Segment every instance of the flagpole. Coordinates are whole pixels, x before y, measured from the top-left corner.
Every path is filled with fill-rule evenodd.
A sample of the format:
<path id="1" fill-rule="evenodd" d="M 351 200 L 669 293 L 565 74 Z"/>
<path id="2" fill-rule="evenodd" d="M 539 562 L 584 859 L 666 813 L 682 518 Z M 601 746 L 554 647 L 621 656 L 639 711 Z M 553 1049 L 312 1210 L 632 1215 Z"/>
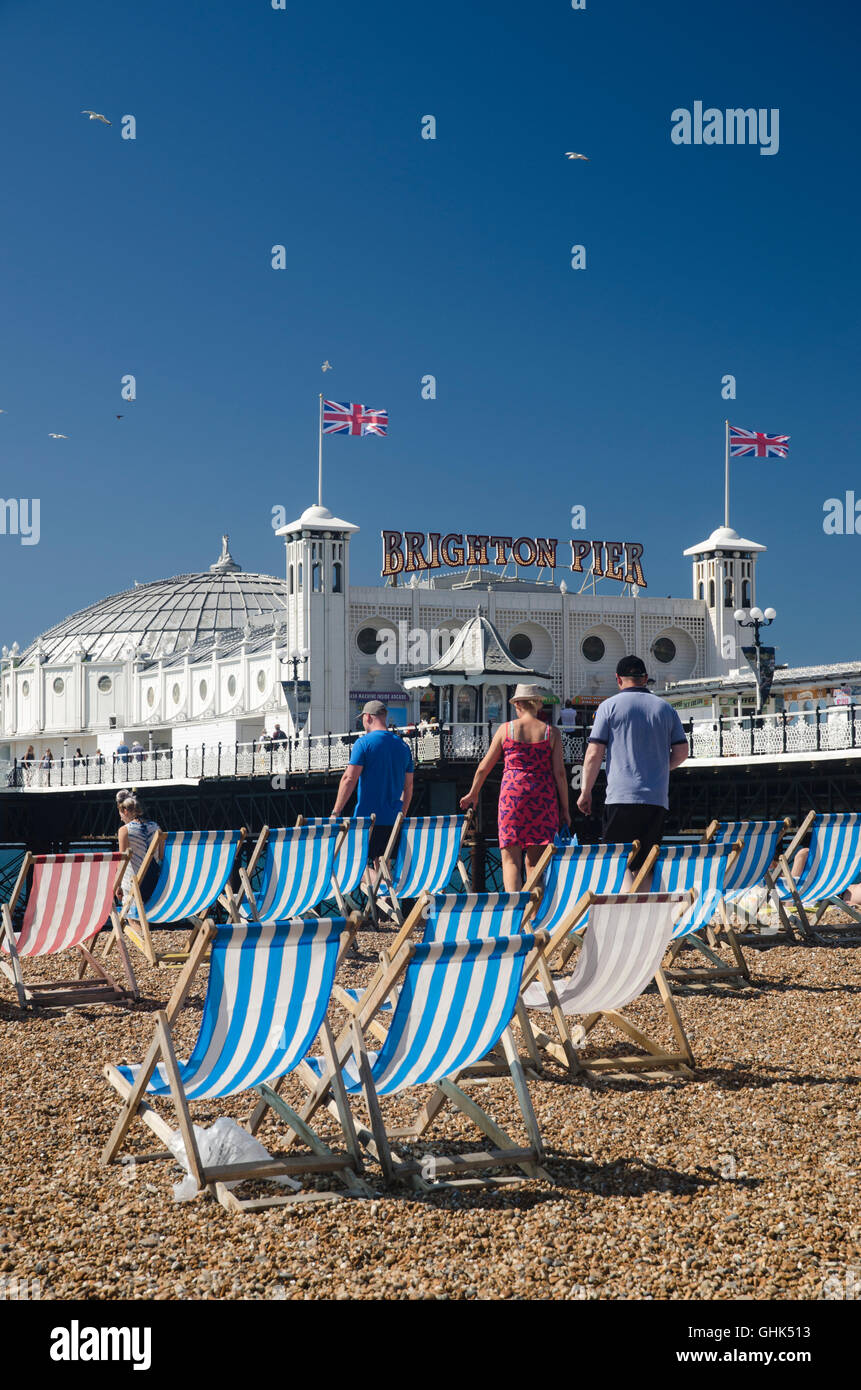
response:
<path id="1" fill-rule="evenodd" d="M 322 506 L 322 451 L 323 429 L 323 395 L 319 392 L 319 422 L 318 445 L 318 506 Z"/>
<path id="2" fill-rule="evenodd" d="M 725 527 L 729 529 L 729 422 L 727 418 L 725 421 Z"/>

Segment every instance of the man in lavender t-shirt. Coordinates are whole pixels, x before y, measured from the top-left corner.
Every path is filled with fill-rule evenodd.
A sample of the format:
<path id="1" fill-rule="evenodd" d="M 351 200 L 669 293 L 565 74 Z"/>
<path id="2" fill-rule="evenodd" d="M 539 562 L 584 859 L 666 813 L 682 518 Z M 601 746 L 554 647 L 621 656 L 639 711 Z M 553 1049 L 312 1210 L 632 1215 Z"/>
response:
<path id="1" fill-rule="evenodd" d="M 640 840 L 640 849 L 630 868 L 637 869 L 651 848 L 661 843 L 668 802 L 669 772 L 685 761 L 689 753 L 688 741 L 676 710 L 648 690 L 646 667 L 640 658 L 632 655 L 621 658 L 616 671 L 619 693 L 601 703 L 595 717 L 582 770 L 582 788 L 577 805 L 585 815 L 591 812 L 593 786 L 605 756 L 607 779 L 602 840 L 605 844 Z"/>

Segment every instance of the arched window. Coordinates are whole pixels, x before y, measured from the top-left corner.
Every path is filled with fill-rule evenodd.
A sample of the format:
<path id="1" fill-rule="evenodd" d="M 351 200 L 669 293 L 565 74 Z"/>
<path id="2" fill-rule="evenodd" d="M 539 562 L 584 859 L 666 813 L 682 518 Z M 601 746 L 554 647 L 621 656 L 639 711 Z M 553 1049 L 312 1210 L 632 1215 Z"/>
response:
<path id="1" fill-rule="evenodd" d="M 704 590 L 704 583 L 701 579 L 698 584 L 697 591 L 697 596 L 699 600 L 703 600 L 705 595 Z"/>
<path id="2" fill-rule="evenodd" d="M 749 578 L 742 581 L 742 597 L 741 606 L 745 608 L 749 607 L 751 602 L 750 583 Z"/>
<path id="3" fill-rule="evenodd" d="M 303 583 L 303 566 L 302 562 L 299 562 L 297 568 L 297 592 L 301 594 Z"/>
<path id="4" fill-rule="evenodd" d="M 288 566 L 288 592 L 291 596 L 294 592 L 294 567 L 292 563 Z"/>
<path id="5" fill-rule="evenodd" d="M 732 580 L 730 577 L 726 577 L 724 583 L 724 607 L 733 607 Z"/>
<path id="6" fill-rule="evenodd" d="M 322 588 L 322 568 L 319 561 L 315 561 L 312 566 L 312 592 L 321 592 Z"/>
<path id="7" fill-rule="evenodd" d="M 709 581 L 709 606 L 713 608 L 715 604 L 715 581 L 711 578 Z"/>
<path id="8" fill-rule="evenodd" d="M 332 588 L 332 593 L 342 593 L 342 565 L 340 561 L 335 561 L 333 565 Z"/>

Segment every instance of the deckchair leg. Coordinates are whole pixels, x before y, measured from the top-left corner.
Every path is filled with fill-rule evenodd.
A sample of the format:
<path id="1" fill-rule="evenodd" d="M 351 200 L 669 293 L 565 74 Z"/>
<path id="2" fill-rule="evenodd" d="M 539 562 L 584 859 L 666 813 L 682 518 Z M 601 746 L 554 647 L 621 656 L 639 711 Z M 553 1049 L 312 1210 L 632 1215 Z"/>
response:
<path id="1" fill-rule="evenodd" d="M 126 1099 L 109 1138 L 102 1151 L 100 1158 L 101 1164 L 108 1164 L 112 1162 L 117 1151 L 120 1147 L 134 1119 L 139 1106 L 145 1095 L 146 1089 L 161 1055 L 161 1037 L 157 1027 L 152 1041 Z M 109 1069 L 105 1068 L 105 1074 L 108 1075 Z"/>
<path id="2" fill-rule="evenodd" d="M 511 1137 L 494 1122 L 470 1097 L 451 1081 L 444 1079 L 437 1083 L 448 1099 L 471 1119 L 477 1126 L 500 1150 L 511 1149 L 516 1147 Z M 528 1177 L 549 1180 L 547 1174 L 536 1163 L 520 1159 L 511 1161 L 522 1169 Z M 541 1157 L 544 1150 L 538 1150 L 536 1156 Z"/>
<path id="3" fill-rule="evenodd" d="M 655 979 L 657 985 L 678 1044 L 689 1063 L 692 1069 L 696 1066 L 694 1056 L 674 1000 L 672 996 L 663 971 L 660 967 L 656 972 Z"/>
<path id="4" fill-rule="evenodd" d="M 808 942 L 811 938 L 810 924 L 793 876 L 785 855 L 782 855 L 780 861 L 784 876 L 789 884 L 792 898 L 798 914 L 799 926 L 802 935 Z"/>
<path id="5" fill-rule="evenodd" d="M 183 1139 L 190 1172 L 195 1179 L 200 1190 L 207 1185 L 195 1138 L 186 1097 L 179 1074 L 179 1070 L 171 1039 L 166 1013 L 159 1010 L 156 1027 L 160 1042 L 162 1061 L 165 1070 L 177 1113 L 179 1128 Z"/>
<path id="6" fill-rule="evenodd" d="M 540 1074 L 542 1068 L 540 1054 L 533 1034 L 532 1027 L 522 1000 L 518 998 L 515 1008 L 516 1019 L 523 1037 L 529 1059 L 536 1072 Z"/>
<path id="7" fill-rule="evenodd" d="M 353 1043 L 353 1051 L 369 1116 L 374 1142 L 375 1156 L 380 1162 L 386 1182 L 391 1182 L 394 1176 L 393 1161 L 388 1139 L 382 1117 L 362 1033 L 358 1023 L 354 1020 L 350 1026 Z"/>
<path id="8" fill-rule="evenodd" d="M 501 1040 L 524 1122 L 537 1158 L 540 1162 L 544 1157 L 544 1147 L 531 1098 L 524 1076 L 522 1065 L 513 1040 L 510 1027 L 506 1027 L 502 1033 Z"/>
<path id="9" fill-rule="evenodd" d="M 542 953 L 538 963 L 538 974 L 545 991 L 553 1020 L 570 1070 L 575 1073 L 581 1070 L 569 1029 L 568 1022 L 560 1003 L 546 959 Z"/>

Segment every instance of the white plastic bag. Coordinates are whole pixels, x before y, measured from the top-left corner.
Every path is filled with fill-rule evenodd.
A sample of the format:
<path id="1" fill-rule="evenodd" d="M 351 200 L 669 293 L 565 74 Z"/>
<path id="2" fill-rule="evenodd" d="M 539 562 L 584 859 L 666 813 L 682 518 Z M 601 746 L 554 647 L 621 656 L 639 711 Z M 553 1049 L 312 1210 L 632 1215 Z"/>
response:
<path id="1" fill-rule="evenodd" d="M 208 1128 L 192 1127 L 202 1166 L 218 1166 L 233 1163 L 249 1163 L 267 1159 L 272 1157 L 258 1140 L 229 1117 L 220 1117 Z M 185 1170 L 187 1176 L 173 1187 L 174 1201 L 190 1200 L 198 1195 L 197 1183 L 191 1172 L 181 1132 L 177 1131 L 172 1134 L 169 1144 L 170 1151 Z M 267 1179 L 300 1191 L 302 1184 L 284 1175 Z M 235 1187 L 240 1179 L 225 1183 L 225 1187 Z"/>

